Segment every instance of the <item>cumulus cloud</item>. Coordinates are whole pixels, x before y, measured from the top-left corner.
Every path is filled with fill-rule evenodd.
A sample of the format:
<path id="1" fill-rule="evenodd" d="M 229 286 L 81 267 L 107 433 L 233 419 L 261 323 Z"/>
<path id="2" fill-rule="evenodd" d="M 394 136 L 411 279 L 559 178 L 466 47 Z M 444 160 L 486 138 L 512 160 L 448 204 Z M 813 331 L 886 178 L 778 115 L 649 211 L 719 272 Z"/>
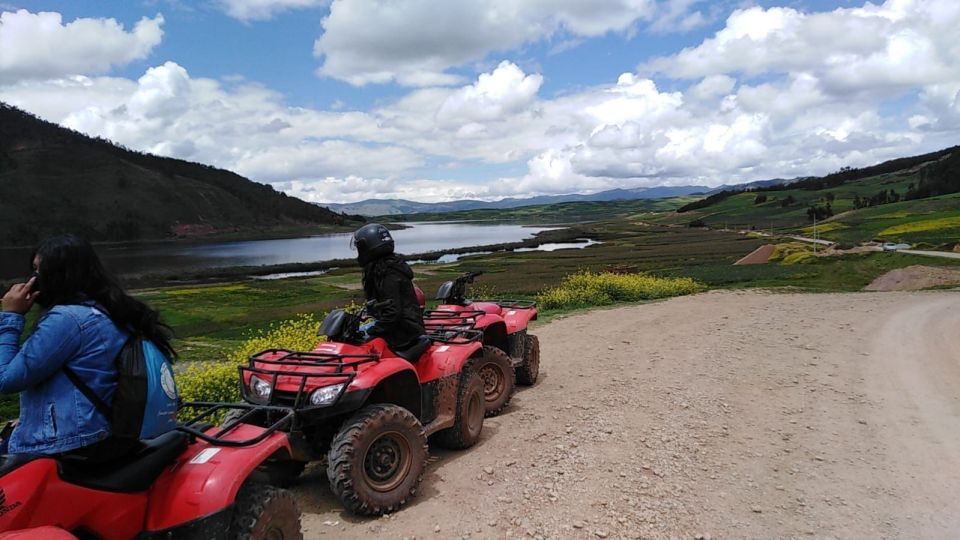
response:
<path id="1" fill-rule="evenodd" d="M 146 58 L 161 41 L 163 34 L 162 27 L 164 20 L 160 13 L 151 19 L 143 17 L 129 33 L 114 19 L 80 18 L 64 25 L 60 13 L 47 12 L 33 13 L 22 9 L 15 12 L 6 11 L 0 14 L 0 84 L 21 80 L 53 78 L 71 75 L 85 75 L 101 73 L 136 60 Z"/>
<path id="2" fill-rule="evenodd" d="M 150 68 L 138 79 L 76 76 L 0 84 L 0 98 L 87 133 L 104 136 L 131 147 L 225 167 L 315 202 L 340 202 L 379 197 L 437 200 L 552 194 L 659 185 L 720 184 L 828 173 L 844 166 L 860 166 L 955 144 L 960 127 L 960 57 L 942 25 L 956 13 L 952 2 L 891 0 L 883 4 L 809 14 L 788 8 L 742 9 L 729 17 L 724 27 L 695 47 L 650 63 L 657 68 L 625 73 L 606 83 L 554 96 L 540 95 L 545 75 L 506 61 L 457 86 L 447 85 L 446 60 L 424 69 L 427 79 L 438 75 L 437 85 L 417 88 L 365 111 L 323 110 L 285 106 L 283 96 L 260 84 L 192 77 L 181 65 L 169 62 Z M 852 73 L 876 73 L 875 86 L 843 86 L 842 62 L 848 62 Z M 920 41 L 899 53 L 896 36 L 911 36 Z M 613 23 L 599 16 L 594 27 L 578 26 L 580 32 L 596 31 Z M 824 45 L 836 31 L 837 54 L 828 53 Z M 804 52 L 781 65 L 775 59 L 792 51 Z M 913 72 L 903 66 L 904 61 L 923 63 Z M 399 51 L 400 66 L 411 66 L 405 52 Z M 414 73 L 397 68 L 387 78 Z M 699 3 L 679 2 L 692 10 Z M 721 40 L 727 53 L 718 53 Z"/>
<path id="3" fill-rule="evenodd" d="M 527 75 L 514 64 L 504 61 L 493 72 L 481 74 L 475 84 L 464 87 L 446 98 L 437 112 L 438 119 L 446 123 L 474 123 L 467 126 L 479 126 L 475 122 L 497 120 L 515 114 L 532 103 L 543 81 L 542 75 L 536 74 Z"/>
<path id="4" fill-rule="evenodd" d="M 270 20 L 276 14 L 295 9 L 313 8 L 325 5 L 328 0 L 219 0 L 218 4 L 223 10 L 229 16 L 245 22 Z"/>
<path id="5" fill-rule="evenodd" d="M 329 14 L 323 21 L 323 33 L 316 41 L 313 53 L 323 61 L 318 73 L 358 85 L 396 81 L 403 85 L 420 86 L 455 84 L 462 81 L 460 76 L 450 73 L 448 69 L 483 59 L 489 52 L 509 50 L 559 34 L 586 37 L 593 37 L 612 32 L 627 32 L 638 22 L 650 18 L 654 12 L 654 0 L 597 0 L 590 2 L 571 0 L 544 2 L 537 0 L 464 0 L 453 2 L 438 2 L 430 0 L 333 0 Z"/>
<path id="6" fill-rule="evenodd" d="M 725 27 L 696 47 L 687 48 L 676 54 L 655 59 L 642 65 L 639 70 L 679 78 L 694 78 L 725 74 L 742 74 L 746 75 L 804 73 L 816 78 L 824 91 L 832 94 L 883 93 L 898 92 L 911 87 L 960 77 L 960 42 L 951 37 L 960 23 L 960 4 L 952 0 L 889 0 L 880 6 L 868 3 L 859 8 L 842 8 L 830 12 L 807 14 L 791 8 L 774 7 L 767 9 L 756 7 L 734 11 L 728 18 Z"/>

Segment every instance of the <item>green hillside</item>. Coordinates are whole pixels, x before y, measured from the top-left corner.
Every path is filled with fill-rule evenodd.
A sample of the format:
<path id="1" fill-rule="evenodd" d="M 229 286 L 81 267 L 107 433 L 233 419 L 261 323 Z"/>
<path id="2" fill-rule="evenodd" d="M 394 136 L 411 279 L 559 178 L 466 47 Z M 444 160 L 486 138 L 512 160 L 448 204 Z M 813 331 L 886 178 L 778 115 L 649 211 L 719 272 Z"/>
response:
<path id="1" fill-rule="evenodd" d="M 739 192 L 724 192 L 682 207 L 675 213 L 658 217 L 657 221 L 670 224 L 701 224 L 710 227 L 813 234 L 813 214 L 817 213 L 817 234 L 823 238 L 854 244 L 873 240 L 906 242 L 934 247 L 950 245 L 960 240 L 960 152 L 956 147 L 933 154 L 897 160 L 859 171 L 849 170 L 825 177 L 808 179 L 784 186 Z M 836 178 L 845 173 L 849 178 Z M 889 170 L 898 166 L 903 169 Z"/>
<path id="2" fill-rule="evenodd" d="M 518 221 L 526 223 L 567 223 L 608 219 L 613 216 L 628 216 L 653 212 L 672 212 L 684 204 L 697 200 L 696 196 L 678 196 L 661 199 L 648 199 L 601 201 L 583 201 L 526 206 L 510 209 L 481 209 L 450 212 L 382 216 L 378 219 L 394 222 L 415 221 L 472 220 L 501 220 Z"/>
<path id="3" fill-rule="evenodd" d="M 39 119 L 19 109 L 0 103 L 0 229 L 0 245 L 29 245 L 50 234 L 69 231 L 81 234 L 95 241 L 129 241 L 219 233 L 250 234 L 277 233 L 284 230 L 311 231 L 320 226 L 356 225 L 362 218 L 345 216 L 275 191 L 272 187 L 251 181 L 231 172 L 200 164 L 131 151 L 101 139 L 92 138 Z"/>

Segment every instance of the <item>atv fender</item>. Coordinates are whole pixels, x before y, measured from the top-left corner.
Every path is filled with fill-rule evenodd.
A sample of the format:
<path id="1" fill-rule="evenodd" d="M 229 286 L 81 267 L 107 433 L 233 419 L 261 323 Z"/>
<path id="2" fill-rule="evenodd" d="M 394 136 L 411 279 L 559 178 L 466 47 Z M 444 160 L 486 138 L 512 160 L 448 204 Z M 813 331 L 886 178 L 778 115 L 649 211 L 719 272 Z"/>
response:
<path id="1" fill-rule="evenodd" d="M 500 315 L 487 313 L 476 318 L 473 327 L 479 330 L 484 330 L 490 327 L 498 324 L 502 324 L 503 319 Z"/>
<path id="2" fill-rule="evenodd" d="M 446 377 L 458 376 L 468 361 L 474 357 L 482 354 L 482 343 L 478 341 L 460 344 L 452 344 L 434 343 L 416 366 L 420 382 L 424 383 Z"/>
<path id="3" fill-rule="evenodd" d="M 259 465 L 269 458 L 278 455 L 292 456 L 292 450 L 286 433 L 275 432 L 259 443 L 241 447 L 217 446 L 201 441 L 192 444 L 178 460 L 175 465 L 161 476 L 150 491 L 146 531 L 157 531 L 167 529 L 216 514 L 233 505 L 240 488 L 251 476 Z M 225 436 L 227 439 L 238 440 L 250 439 L 262 433 L 263 428 L 242 424 Z M 214 431 L 220 428 L 210 428 Z"/>
<path id="4" fill-rule="evenodd" d="M 387 378 L 399 373 L 408 372 L 416 378 L 416 371 L 410 362 L 402 358 L 394 356 L 382 357 L 378 362 L 360 371 L 348 387 L 348 391 L 362 390 L 375 388 L 380 382 Z"/>
<path id="5" fill-rule="evenodd" d="M 483 344 L 495 347 L 509 354 L 509 347 L 507 335 L 507 329 L 506 325 L 500 317 L 496 317 L 496 322 L 482 329 L 484 332 Z"/>
<path id="6" fill-rule="evenodd" d="M 506 325 L 508 334 L 527 329 L 531 320 L 537 320 L 538 313 L 536 309 L 524 308 L 511 308 L 504 310 L 503 315 Z"/>

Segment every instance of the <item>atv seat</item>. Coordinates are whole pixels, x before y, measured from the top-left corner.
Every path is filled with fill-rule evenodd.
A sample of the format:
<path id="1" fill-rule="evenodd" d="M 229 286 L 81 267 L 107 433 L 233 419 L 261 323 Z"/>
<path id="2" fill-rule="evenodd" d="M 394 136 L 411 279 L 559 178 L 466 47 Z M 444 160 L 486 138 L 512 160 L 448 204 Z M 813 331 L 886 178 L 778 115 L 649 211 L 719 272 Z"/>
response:
<path id="1" fill-rule="evenodd" d="M 1 456 L 0 457 L 0 477 L 1 477 L 32 461 L 46 457 L 47 456 L 32 454 L 6 454 Z"/>
<path id="2" fill-rule="evenodd" d="M 401 351 L 395 351 L 396 355 L 411 362 L 415 362 L 420 358 L 430 345 L 432 341 L 428 336 L 420 336 L 415 344 Z"/>
<path id="3" fill-rule="evenodd" d="M 84 458 L 73 456 L 65 456 L 58 458 L 59 474 L 62 480 L 69 483 L 101 491 L 128 493 L 146 491 L 167 466 L 183 453 L 188 444 L 188 434 L 175 430 L 150 440 L 142 441 L 142 446 L 130 454 L 109 462 L 92 464 Z"/>

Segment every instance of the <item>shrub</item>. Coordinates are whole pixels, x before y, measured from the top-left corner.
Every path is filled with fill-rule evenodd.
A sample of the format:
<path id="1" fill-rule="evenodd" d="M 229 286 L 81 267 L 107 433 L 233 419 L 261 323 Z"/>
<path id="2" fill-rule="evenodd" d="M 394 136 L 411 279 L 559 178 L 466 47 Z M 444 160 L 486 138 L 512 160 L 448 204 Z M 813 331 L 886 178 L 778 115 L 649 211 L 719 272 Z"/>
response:
<path id="1" fill-rule="evenodd" d="M 250 356 L 266 349 L 277 348 L 304 351 L 312 350 L 321 339 L 316 333 L 320 322 L 317 317 L 311 314 L 299 314 L 293 318 L 273 323 L 269 328 L 251 336 L 229 355 L 229 359 L 237 363 L 244 363 Z"/>
<path id="2" fill-rule="evenodd" d="M 816 259 L 816 255 L 810 252 L 798 252 L 785 256 L 781 264 L 785 265 L 802 264 L 806 263 L 811 262 Z"/>
<path id="3" fill-rule="evenodd" d="M 616 274 L 608 272 L 596 273 L 582 271 L 565 277 L 559 287 L 544 290 L 537 295 L 538 304 L 545 309 L 561 309 L 605 305 L 622 301 L 638 301 L 676 296 L 698 292 L 704 289 L 703 285 L 690 278 L 662 278 L 644 274 Z"/>
<path id="4" fill-rule="evenodd" d="M 249 356 L 266 349 L 277 348 L 311 351 L 322 338 L 315 335 L 319 322 L 317 317 L 311 314 L 301 314 L 292 318 L 274 323 L 268 328 L 252 335 L 246 340 L 222 362 L 197 362 L 186 367 L 177 377 L 178 390 L 183 401 L 238 402 L 240 398 L 238 366 L 246 362 Z M 180 418 L 185 419 L 194 411 L 185 411 Z"/>
<path id="5" fill-rule="evenodd" d="M 794 254 L 810 252 L 812 248 L 807 244 L 803 242 L 791 242 L 777 245 L 774 251 L 769 258 L 768 262 L 782 261 L 787 257 Z"/>

